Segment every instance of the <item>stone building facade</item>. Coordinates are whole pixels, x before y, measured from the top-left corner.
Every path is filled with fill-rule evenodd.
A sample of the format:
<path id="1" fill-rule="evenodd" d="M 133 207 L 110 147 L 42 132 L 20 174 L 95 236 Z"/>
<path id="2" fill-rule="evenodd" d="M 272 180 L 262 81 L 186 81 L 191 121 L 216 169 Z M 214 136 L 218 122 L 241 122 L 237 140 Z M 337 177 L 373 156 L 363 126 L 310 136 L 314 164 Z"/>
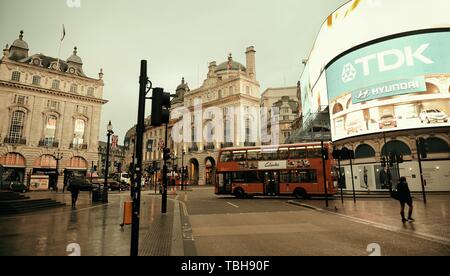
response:
<path id="1" fill-rule="evenodd" d="M 82 60 L 77 54 L 77 47 L 67 60 L 62 60 L 41 54 L 30 54 L 29 45 L 24 41 L 22 31 L 19 37 L 10 47 L 5 47 L 0 63 L 0 164 L 3 168 L 2 180 L 8 182 L 16 182 L 27 184 L 29 179 L 37 178 L 46 179 L 49 186 L 54 186 L 57 180 L 59 188 L 63 185 L 64 177 L 71 173 L 85 175 L 92 162 L 97 163 L 98 155 L 99 126 L 102 107 L 107 101 L 103 99 L 103 73 L 101 69 L 98 78 L 90 78 L 84 74 Z M 46 185 L 44 180 L 44 186 L 35 185 L 36 189 L 44 189 Z"/>
<path id="2" fill-rule="evenodd" d="M 262 144 L 271 144 L 274 142 L 277 144 L 283 144 L 291 135 L 293 130 L 292 127 L 293 122 L 300 117 L 301 108 L 299 103 L 299 99 L 297 96 L 299 87 L 296 86 L 292 87 L 270 88 L 265 90 L 261 96 L 261 108 L 262 116 L 261 133 L 267 133 L 267 139 L 262 139 Z"/>

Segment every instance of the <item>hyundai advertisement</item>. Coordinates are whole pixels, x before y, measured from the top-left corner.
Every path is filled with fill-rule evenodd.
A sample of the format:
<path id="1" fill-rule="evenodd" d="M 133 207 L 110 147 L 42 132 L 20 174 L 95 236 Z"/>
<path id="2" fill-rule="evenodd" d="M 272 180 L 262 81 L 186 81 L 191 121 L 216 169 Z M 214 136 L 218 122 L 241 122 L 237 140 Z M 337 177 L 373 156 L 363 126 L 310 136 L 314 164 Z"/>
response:
<path id="1" fill-rule="evenodd" d="M 389 131 L 393 131 L 418 128 L 450 126 L 449 118 L 450 112 L 450 30 L 439 29 L 425 33 L 419 33 L 400 37 L 373 44 L 353 51 L 343 56 L 328 66 L 326 70 L 327 86 L 330 110 L 332 134 L 333 141 L 344 139 L 349 137 Z"/>

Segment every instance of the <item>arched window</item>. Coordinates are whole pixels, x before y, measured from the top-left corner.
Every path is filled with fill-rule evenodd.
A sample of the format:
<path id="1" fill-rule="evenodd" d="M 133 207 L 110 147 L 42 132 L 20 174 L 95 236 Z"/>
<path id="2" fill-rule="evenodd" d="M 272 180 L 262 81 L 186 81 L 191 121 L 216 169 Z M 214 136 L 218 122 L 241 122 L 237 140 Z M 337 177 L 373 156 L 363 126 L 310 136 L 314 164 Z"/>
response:
<path id="1" fill-rule="evenodd" d="M 82 145 L 84 141 L 85 127 L 85 121 L 81 119 L 76 119 L 75 122 L 74 128 L 74 132 L 73 145 L 76 146 Z"/>
<path id="2" fill-rule="evenodd" d="M 10 129 L 8 137 L 8 142 L 11 143 L 20 143 L 22 139 L 23 135 L 23 131 L 25 120 L 25 112 L 21 111 L 17 111 L 13 112 L 10 125 Z"/>
<path id="3" fill-rule="evenodd" d="M 411 150 L 408 145 L 401 141 L 397 140 L 393 140 L 388 142 L 383 146 L 381 153 L 382 155 L 387 156 L 392 152 L 399 154 L 406 155 L 411 155 Z"/>
<path id="4" fill-rule="evenodd" d="M 53 115 L 49 115 L 48 117 L 47 115 L 44 133 L 44 141 L 45 145 L 50 146 L 54 144 L 56 140 L 56 131 L 57 121 L 57 117 Z"/>
<path id="5" fill-rule="evenodd" d="M 427 92 L 430 93 L 440 93 L 440 92 L 439 88 L 435 85 L 431 83 L 426 82 L 428 83 L 426 83 Z"/>
<path id="6" fill-rule="evenodd" d="M 450 148 L 448 144 L 448 143 L 441 139 L 436 137 L 431 137 L 427 139 L 426 140 L 426 144 L 427 152 L 430 153 L 446 153 L 450 152 Z"/>
<path id="7" fill-rule="evenodd" d="M 358 146 L 355 151 L 355 158 L 368 158 L 375 157 L 375 151 L 370 145 L 364 144 L 362 144 Z"/>
<path id="8" fill-rule="evenodd" d="M 349 109 L 351 107 L 352 103 L 352 99 L 351 98 L 347 101 L 346 108 L 347 109 Z"/>
<path id="9" fill-rule="evenodd" d="M 19 82 L 21 77 L 21 73 L 17 71 L 13 71 L 12 73 L 11 80 L 14 81 Z"/>
<path id="10" fill-rule="evenodd" d="M 336 114 L 343 111 L 343 106 L 339 103 L 338 103 L 334 105 L 333 110 L 333 114 Z"/>

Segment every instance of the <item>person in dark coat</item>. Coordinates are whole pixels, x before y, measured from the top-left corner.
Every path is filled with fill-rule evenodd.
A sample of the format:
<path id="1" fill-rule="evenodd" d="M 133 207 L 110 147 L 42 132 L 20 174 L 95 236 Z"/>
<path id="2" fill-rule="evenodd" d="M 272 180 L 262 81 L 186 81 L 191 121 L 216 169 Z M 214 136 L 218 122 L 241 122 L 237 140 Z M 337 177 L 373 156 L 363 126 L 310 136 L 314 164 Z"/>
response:
<path id="1" fill-rule="evenodd" d="M 411 194 L 405 177 L 401 177 L 398 185 L 397 186 L 398 199 L 399 199 L 401 206 L 401 213 L 402 221 L 405 222 L 410 221 L 408 222 L 413 222 L 414 220 L 412 217 L 413 207 L 413 203 Z M 405 204 L 407 204 L 409 208 L 408 217 L 408 219 L 405 218 Z"/>
<path id="2" fill-rule="evenodd" d="M 71 178 L 69 181 L 69 186 L 72 198 L 72 208 L 74 209 L 76 208 L 76 204 L 80 190 L 80 188 L 79 184 L 75 178 Z"/>

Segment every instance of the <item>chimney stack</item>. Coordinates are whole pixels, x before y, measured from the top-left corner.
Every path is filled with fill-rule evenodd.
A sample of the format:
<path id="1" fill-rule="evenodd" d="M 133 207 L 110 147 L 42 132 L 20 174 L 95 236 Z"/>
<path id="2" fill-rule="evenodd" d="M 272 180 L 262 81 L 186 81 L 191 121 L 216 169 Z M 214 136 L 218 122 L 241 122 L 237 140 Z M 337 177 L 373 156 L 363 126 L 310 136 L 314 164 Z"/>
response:
<path id="1" fill-rule="evenodd" d="M 256 73 L 255 56 L 256 50 L 255 52 L 254 46 L 251 46 L 247 48 L 246 53 L 246 59 L 247 73 L 248 75 L 251 79 L 256 81 Z"/>

